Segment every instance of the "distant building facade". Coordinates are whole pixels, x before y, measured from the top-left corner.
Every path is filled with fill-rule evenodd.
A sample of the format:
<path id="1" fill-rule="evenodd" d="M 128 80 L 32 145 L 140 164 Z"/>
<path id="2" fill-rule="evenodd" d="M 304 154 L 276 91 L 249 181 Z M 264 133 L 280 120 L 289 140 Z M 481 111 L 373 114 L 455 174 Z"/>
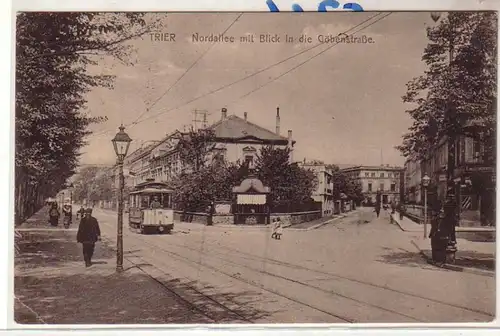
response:
<path id="1" fill-rule="evenodd" d="M 321 163 L 307 162 L 302 162 L 298 164 L 303 168 L 311 170 L 315 173 L 317 180 L 317 186 L 311 197 L 317 202 L 322 202 L 322 216 L 328 216 L 333 215 L 334 211 L 333 184 L 333 176 L 332 172 L 328 169 L 326 165 Z"/>
<path id="2" fill-rule="evenodd" d="M 365 197 L 365 202 L 372 203 L 376 202 L 376 197 L 377 191 L 381 191 L 382 197 L 382 202 L 385 204 L 391 203 L 394 199 L 398 203 L 400 199 L 400 176 L 403 172 L 403 168 L 386 165 L 387 166 L 356 166 L 342 169 L 343 172 L 352 178 L 358 180 L 362 187 L 362 191 Z"/>
<path id="3" fill-rule="evenodd" d="M 421 183 L 423 175 L 421 167 L 422 167 L 420 160 L 415 158 L 411 158 L 406 160 L 404 167 L 405 177 L 405 186 L 406 202 L 413 204 L 420 204 L 423 200 L 422 186 Z"/>

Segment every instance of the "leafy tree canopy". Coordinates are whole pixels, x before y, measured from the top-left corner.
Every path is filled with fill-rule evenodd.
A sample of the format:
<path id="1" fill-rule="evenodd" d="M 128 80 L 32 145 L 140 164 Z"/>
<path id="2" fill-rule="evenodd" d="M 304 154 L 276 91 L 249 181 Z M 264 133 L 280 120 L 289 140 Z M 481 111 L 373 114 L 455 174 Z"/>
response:
<path id="1" fill-rule="evenodd" d="M 336 200 L 341 199 L 341 194 L 345 194 L 349 199 L 356 201 L 361 201 L 364 197 L 362 191 L 362 186 L 360 182 L 354 178 L 346 174 L 342 171 L 335 165 L 331 165 L 330 168 L 332 172 L 333 176 L 333 195 Z"/>
<path id="2" fill-rule="evenodd" d="M 177 146 L 182 164 L 194 171 L 200 170 L 207 166 L 207 164 L 210 160 L 210 155 L 213 151 L 216 145 L 215 140 L 215 134 L 213 130 L 209 129 L 202 129 L 196 130 L 192 127 L 188 132 L 182 133 L 179 132 L 176 136 L 179 141 Z"/>
<path id="3" fill-rule="evenodd" d="M 313 171 L 299 167 L 296 163 L 289 163 L 290 148 L 279 148 L 270 146 L 266 146 L 261 148 L 260 152 L 257 156 L 255 167 L 257 177 L 267 186 L 271 188 L 271 199 L 273 203 L 281 203 L 286 202 L 299 204 L 310 200 L 311 196 L 317 185 L 317 178 Z"/>
<path id="4" fill-rule="evenodd" d="M 428 66 L 427 72 L 407 83 L 407 91 L 402 100 L 413 107 L 406 111 L 412 118 L 413 124 L 404 136 L 402 145 L 397 147 L 405 157 L 413 156 L 422 160 L 437 141 L 448 132 L 476 137 L 481 133 L 486 149 L 487 159 L 493 159 L 495 155 L 496 95 L 497 79 L 496 75 L 497 51 L 497 15 L 493 12 L 454 12 L 449 14 L 435 26 L 427 29 L 429 43 L 425 49 L 422 59 Z M 481 132 L 471 132 L 470 125 L 480 125 Z M 445 112 L 448 109 L 455 112 L 445 119 Z"/>
<path id="5" fill-rule="evenodd" d="M 111 200 L 115 198 L 116 192 L 114 175 L 112 168 L 108 167 L 86 166 L 80 170 L 80 172 L 74 177 L 73 182 L 74 189 L 73 192 L 73 198 L 76 202 L 80 202 L 85 199 L 90 201 Z"/>
<path id="6" fill-rule="evenodd" d="M 20 208 L 33 197 L 39 194 L 52 195 L 59 190 L 67 179 L 72 176 L 77 165 L 80 150 L 85 143 L 85 137 L 89 135 L 88 126 L 93 123 L 106 121 L 106 118 L 91 117 L 86 111 L 86 95 L 93 87 L 103 87 L 112 88 L 113 76 L 89 74 L 89 66 L 97 65 L 101 57 L 112 57 L 128 64 L 132 49 L 126 42 L 143 35 L 160 26 L 154 19 L 147 23 L 144 13 L 75 13 L 24 12 L 16 16 L 16 135 L 15 144 L 16 186 L 31 185 L 19 189 L 19 196 L 16 200 L 16 211 L 22 212 Z"/>

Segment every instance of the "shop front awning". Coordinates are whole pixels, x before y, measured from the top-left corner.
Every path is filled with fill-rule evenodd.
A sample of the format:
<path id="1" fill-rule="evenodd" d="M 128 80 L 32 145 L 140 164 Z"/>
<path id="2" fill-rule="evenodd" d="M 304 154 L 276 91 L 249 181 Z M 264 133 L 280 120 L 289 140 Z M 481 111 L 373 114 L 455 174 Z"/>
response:
<path id="1" fill-rule="evenodd" d="M 248 205 L 261 205 L 266 204 L 267 198 L 266 200 L 266 195 L 258 194 L 257 195 L 251 194 L 241 194 L 237 195 L 237 204 Z"/>

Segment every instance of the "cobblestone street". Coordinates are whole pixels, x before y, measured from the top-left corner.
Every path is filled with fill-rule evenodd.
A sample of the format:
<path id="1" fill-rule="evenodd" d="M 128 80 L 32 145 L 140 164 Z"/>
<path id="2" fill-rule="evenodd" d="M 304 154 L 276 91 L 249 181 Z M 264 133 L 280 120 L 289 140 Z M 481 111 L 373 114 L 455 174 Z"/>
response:
<path id="1" fill-rule="evenodd" d="M 286 229 L 281 240 L 272 240 L 268 228 L 245 229 L 177 223 L 172 235 L 141 235 L 125 229 L 125 258 L 127 271 L 121 276 L 114 275 L 113 252 L 101 245 L 97 252 L 98 264 L 86 270 L 74 239 L 75 231 L 61 232 L 54 239 L 67 240 L 52 255 L 30 261 L 20 258 L 16 262 L 16 296 L 50 323 L 70 323 L 80 307 L 88 307 L 89 315 L 77 317 L 80 323 L 111 323 L 106 318 L 112 317 L 114 323 L 182 323 L 226 322 L 243 323 L 278 323 L 415 322 L 468 322 L 491 321 L 495 312 L 494 277 L 456 272 L 429 266 L 411 243 L 414 233 L 404 232 L 389 222 L 386 212 L 378 219 L 370 209 L 362 209 L 345 218 L 335 220 L 315 230 L 303 231 Z M 95 216 L 99 219 L 105 243 L 114 247 L 116 232 L 116 215 L 110 212 L 96 210 Z M 136 296 L 134 307 L 145 304 L 146 309 L 123 309 L 123 314 L 118 314 L 121 303 L 119 297 L 123 290 Z M 101 302 L 113 302 L 116 312 L 102 314 L 107 308 Z M 50 250 L 56 241 L 46 240 L 45 245 L 36 247 L 42 251 Z M 73 296 L 62 300 L 66 290 L 73 291 Z M 81 288 L 89 287 L 89 295 L 81 295 Z M 39 265 L 32 270 L 26 263 Z M 64 285 L 74 284 L 74 288 L 66 289 Z"/>

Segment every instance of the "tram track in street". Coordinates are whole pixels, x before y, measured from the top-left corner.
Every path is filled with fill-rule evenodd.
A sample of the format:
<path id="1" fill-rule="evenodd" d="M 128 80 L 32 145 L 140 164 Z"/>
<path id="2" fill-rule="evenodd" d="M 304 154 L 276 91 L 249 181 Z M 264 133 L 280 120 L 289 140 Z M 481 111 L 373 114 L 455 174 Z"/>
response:
<path id="1" fill-rule="evenodd" d="M 258 256 L 251 253 L 247 253 L 221 244 L 216 245 L 211 242 L 205 241 L 205 245 L 210 249 L 206 251 L 208 258 L 214 258 L 234 265 L 262 275 L 276 278 L 326 294 L 330 296 L 334 296 L 349 300 L 355 303 L 366 306 L 400 316 L 415 322 L 425 322 L 410 315 L 380 306 L 313 285 L 301 281 L 293 278 L 255 268 L 229 259 L 220 257 L 220 255 L 228 255 L 214 249 L 220 248 L 238 254 L 238 258 L 257 262 L 262 262 L 293 269 L 299 269 L 310 272 L 323 275 L 329 278 L 341 279 L 361 285 L 375 288 L 384 291 L 388 291 L 431 302 L 437 304 L 443 305 L 493 318 L 495 316 L 487 312 L 417 295 L 399 290 L 348 277 L 335 273 L 327 272 L 271 258 Z M 260 283 L 231 274 L 224 271 L 207 263 L 192 259 L 178 253 L 171 251 L 144 237 L 138 235 L 134 235 L 135 238 L 175 258 L 180 261 L 206 268 L 216 273 L 219 273 L 230 278 L 247 284 L 296 303 L 321 312 L 328 315 L 345 322 L 352 323 L 359 322 L 349 317 L 329 311 L 302 301 L 278 291 L 265 287 Z M 177 244 L 168 240 L 168 244 L 182 249 L 186 249 L 195 253 L 200 253 L 200 250 L 189 246 Z"/>
<path id="2" fill-rule="evenodd" d="M 195 311 L 210 319 L 215 323 L 223 322 L 226 318 L 220 318 L 213 315 L 217 315 L 212 311 L 207 311 L 207 309 L 203 309 L 198 305 L 191 301 L 185 298 L 185 290 L 182 294 L 177 291 L 173 289 L 157 277 L 153 276 L 148 272 L 144 268 L 144 266 L 137 264 L 128 257 L 124 257 L 127 261 L 131 263 L 134 267 L 138 269 L 156 282 L 165 289 L 171 293 L 179 300 Z M 241 314 L 221 303 L 215 299 L 190 285 L 183 284 L 198 295 L 207 300 L 211 302 L 220 308 L 234 316 L 238 319 L 249 324 L 255 323 Z M 135 256 L 134 258 L 140 259 L 146 264 L 148 263 L 144 258 Z M 168 274 L 153 266 L 149 267 L 153 267 L 160 272 L 168 276 Z"/>
<path id="3" fill-rule="evenodd" d="M 303 286 L 323 293 L 332 296 L 337 296 L 357 303 L 363 305 L 407 318 L 416 323 L 421 322 L 426 322 L 409 315 L 390 309 L 376 305 L 331 291 L 325 289 L 320 287 L 305 283 L 301 281 L 284 276 L 269 272 L 260 270 L 244 265 L 235 262 L 225 258 L 216 257 L 219 259 L 235 265 L 239 267 L 243 267 L 251 271 L 265 275 L 277 278 Z M 306 306 L 343 320 L 349 323 L 357 323 L 361 322 L 348 317 L 342 316 L 311 305 L 272 290 L 254 282 L 235 276 L 205 263 L 190 259 L 177 253 L 167 250 L 156 244 L 152 244 L 161 251 L 191 263 L 216 271 L 229 277 L 257 287 L 273 294 L 278 295 L 292 301 Z M 198 250 L 175 244 L 171 244 L 179 247 L 183 247 L 196 252 Z"/>
<path id="4" fill-rule="evenodd" d="M 152 244 L 143 239 L 139 239 L 151 245 L 153 245 L 160 250 L 184 262 L 189 262 L 189 263 L 204 267 L 213 271 L 224 275 L 235 280 L 239 281 L 281 297 L 296 303 L 321 312 L 325 314 L 336 318 L 348 323 L 353 323 L 360 322 L 353 319 L 333 313 L 327 311 L 296 299 L 274 290 L 265 287 L 253 281 L 244 279 L 233 274 L 228 273 L 210 265 L 182 256 L 174 252 L 162 248 L 156 244 Z M 218 303 L 219 305 L 224 306 L 222 303 Z M 201 294 L 205 296 L 205 294 Z M 231 308 L 227 308 L 228 310 Z M 144 260 L 143 258 L 140 259 Z"/>
<path id="5" fill-rule="evenodd" d="M 216 273 L 219 273 L 230 278 L 267 292 L 298 304 L 320 312 L 335 318 L 336 319 L 348 323 L 355 323 L 360 322 L 351 318 L 330 312 L 294 298 L 274 290 L 267 288 L 260 284 L 234 275 L 223 271 L 217 268 L 198 261 L 187 258 L 176 253 L 165 249 L 160 246 L 149 241 L 138 235 L 136 237 L 144 243 L 150 246 L 152 245 L 156 248 L 174 257 L 178 260 L 204 267 Z M 181 294 L 177 293 L 169 286 L 152 276 L 139 265 L 135 263 L 128 257 L 126 257 L 127 260 L 140 270 L 153 278 L 167 290 L 173 293 L 180 299 L 194 309 L 215 322 L 217 322 L 217 318 L 213 318 L 211 315 L 207 316 L 207 312 L 202 310 L 193 302 L 185 298 L 183 298 Z M 197 289 L 192 286 L 188 285 L 195 292 L 207 299 L 213 302 L 220 307 L 236 315 L 241 319 L 242 316 L 229 307 Z M 142 257 L 134 257 L 146 262 L 148 261 Z M 249 323 L 255 323 L 253 322 L 243 317 L 243 320 Z M 108 223 L 105 223 L 106 226 L 111 227 Z M 134 247 L 142 247 L 137 245 Z M 132 233 L 135 231 L 128 231 Z M 162 273 L 166 274 L 165 272 L 161 271 Z"/>
<path id="6" fill-rule="evenodd" d="M 418 299 L 426 300 L 431 302 L 469 311 L 474 313 L 486 315 L 491 317 L 495 317 L 495 315 L 488 312 L 446 302 L 440 300 L 419 295 L 384 286 L 379 285 L 369 282 L 341 275 L 337 273 L 327 272 L 288 262 L 266 257 L 266 258 L 232 248 L 222 244 L 218 244 L 211 247 L 222 248 L 235 253 L 241 254 L 240 258 L 250 260 L 267 263 L 294 269 L 300 269 L 322 275 L 328 277 L 340 279 L 371 287 L 378 289 L 385 290 Z M 184 245 L 180 245 L 170 242 L 169 244 L 194 251 L 195 252 L 199 250 L 191 248 Z M 226 254 L 219 252 L 211 252 L 220 255 L 226 255 Z M 210 244 L 205 241 L 205 244 Z"/>

